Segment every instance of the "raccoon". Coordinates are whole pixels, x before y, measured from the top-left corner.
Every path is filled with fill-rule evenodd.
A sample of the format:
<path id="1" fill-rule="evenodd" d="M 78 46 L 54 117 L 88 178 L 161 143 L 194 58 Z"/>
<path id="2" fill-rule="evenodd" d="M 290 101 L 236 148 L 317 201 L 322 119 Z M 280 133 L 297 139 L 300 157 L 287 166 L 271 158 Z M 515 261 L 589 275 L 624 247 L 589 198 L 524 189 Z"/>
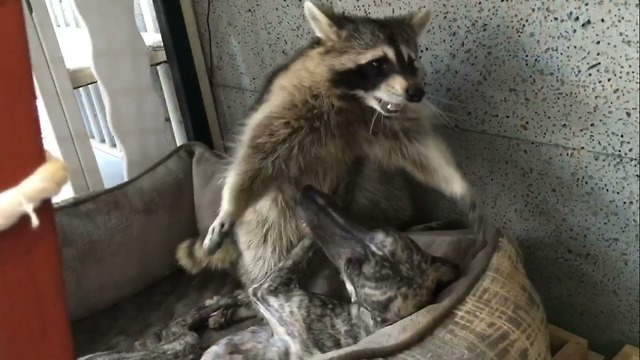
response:
<path id="1" fill-rule="evenodd" d="M 177 258 L 182 267 L 193 272 L 203 269 L 226 267 L 239 257 L 239 274 L 246 287 L 259 282 L 298 244 L 302 235 L 295 209 L 298 190 L 304 185 L 310 184 L 336 197 L 348 210 L 354 219 L 370 227 L 397 226 L 411 218 L 411 196 L 404 182 L 396 175 L 399 170 L 406 172 L 421 184 L 432 187 L 461 202 L 477 221 L 478 213 L 474 194 L 443 140 L 433 132 L 429 114 L 422 103 L 425 93 L 421 85 L 425 76 L 417 57 L 417 41 L 429 23 L 431 11 L 421 10 L 401 16 L 374 18 L 339 14 L 308 1 L 304 5 L 305 16 L 316 37 L 288 62 L 273 73 L 249 117 L 236 145 L 224 182 L 219 213 L 203 242 L 197 241 L 185 242 L 178 249 Z"/>

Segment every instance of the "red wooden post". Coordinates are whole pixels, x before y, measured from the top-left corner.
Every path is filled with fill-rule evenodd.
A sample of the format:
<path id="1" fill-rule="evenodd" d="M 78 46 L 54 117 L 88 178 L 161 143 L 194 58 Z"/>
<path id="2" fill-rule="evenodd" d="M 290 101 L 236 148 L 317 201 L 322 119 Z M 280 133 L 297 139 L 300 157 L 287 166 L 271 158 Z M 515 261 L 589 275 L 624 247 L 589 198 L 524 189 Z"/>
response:
<path id="1" fill-rule="evenodd" d="M 25 217 L 15 226 L 0 233 L 0 360 L 70 360 L 74 357 L 69 323 L 65 304 L 61 266 L 51 203 L 47 201 L 36 210 L 41 222 L 39 229 L 31 229 L 28 221 Z M 33 172 L 45 159 L 37 116 L 34 90 L 21 0 L 0 0 L 0 76 L 0 191 L 14 186 Z"/>

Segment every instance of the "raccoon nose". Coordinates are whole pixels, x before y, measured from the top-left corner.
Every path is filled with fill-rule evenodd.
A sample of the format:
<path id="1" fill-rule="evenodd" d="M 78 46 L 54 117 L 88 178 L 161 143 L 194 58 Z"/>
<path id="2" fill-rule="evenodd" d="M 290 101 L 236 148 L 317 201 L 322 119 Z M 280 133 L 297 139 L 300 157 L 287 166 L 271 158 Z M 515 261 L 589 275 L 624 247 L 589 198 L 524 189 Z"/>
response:
<path id="1" fill-rule="evenodd" d="M 407 101 L 416 103 L 422 101 L 422 100 L 425 95 L 425 91 L 419 86 L 411 86 L 407 88 L 406 93 L 406 97 Z"/>

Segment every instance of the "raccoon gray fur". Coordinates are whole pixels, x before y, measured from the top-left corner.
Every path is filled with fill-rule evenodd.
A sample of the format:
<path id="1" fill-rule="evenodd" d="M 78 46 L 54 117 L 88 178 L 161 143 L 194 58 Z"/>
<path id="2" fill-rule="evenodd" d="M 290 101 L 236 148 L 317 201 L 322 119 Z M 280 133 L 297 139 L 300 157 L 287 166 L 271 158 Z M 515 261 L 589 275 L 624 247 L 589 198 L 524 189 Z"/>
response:
<path id="1" fill-rule="evenodd" d="M 205 267 L 222 268 L 239 258 L 239 274 L 246 287 L 264 279 L 300 241 L 302 235 L 295 209 L 298 190 L 304 185 L 310 184 L 335 197 L 348 209 L 355 220 L 371 227 L 398 227 L 412 219 L 412 195 L 398 171 L 405 171 L 422 184 L 432 187 L 457 200 L 477 214 L 476 201 L 471 188 L 458 168 L 447 146 L 431 129 L 430 115 L 421 102 L 425 94 L 421 86 L 425 75 L 417 60 L 417 40 L 430 21 L 431 11 L 423 10 L 402 16 L 379 18 L 340 15 L 306 1 L 304 7 L 306 17 L 316 37 L 286 64 L 272 74 L 260 98 L 247 120 L 234 151 L 225 180 L 219 213 L 202 244 L 199 240 L 182 243 L 177 252 L 178 263 L 193 273 Z"/>

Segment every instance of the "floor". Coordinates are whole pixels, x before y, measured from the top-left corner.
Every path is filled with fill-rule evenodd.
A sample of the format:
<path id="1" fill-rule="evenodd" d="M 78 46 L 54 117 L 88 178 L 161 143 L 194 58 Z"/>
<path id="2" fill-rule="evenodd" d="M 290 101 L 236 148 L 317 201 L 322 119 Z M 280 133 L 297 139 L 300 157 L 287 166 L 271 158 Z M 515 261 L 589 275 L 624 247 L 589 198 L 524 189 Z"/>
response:
<path id="1" fill-rule="evenodd" d="M 85 79 L 77 74 L 84 72 L 91 72 L 90 67 L 91 60 L 90 41 L 86 29 L 55 27 L 56 35 L 67 70 L 76 72 L 76 78 Z M 117 149 L 92 141 L 92 148 L 105 188 L 111 187 L 124 181 L 124 172 L 122 155 Z M 61 154 L 52 129 L 49 118 L 41 100 L 37 99 L 37 106 L 40 119 L 41 130 L 44 147 L 55 156 L 62 158 Z M 162 45 L 162 39 L 159 33 L 142 32 L 141 34 L 149 50 L 152 59 L 164 57 Z M 52 201 L 57 202 L 74 196 L 74 191 L 68 183 Z M 156 53 L 162 51 L 162 56 Z M 75 82 L 74 87 L 80 85 Z"/>
<path id="2" fill-rule="evenodd" d="M 122 156 L 117 149 L 109 148 L 105 145 L 92 143 L 92 148 L 104 183 L 104 187 L 107 188 L 114 186 L 124 181 L 124 172 Z M 57 157 L 62 157 L 46 112 L 41 100 L 37 99 L 37 105 L 44 148 Z M 75 194 L 69 183 L 68 183 L 57 196 L 52 199 L 54 203 L 73 197 Z"/>
<path id="3" fill-rule="evenodd" d="M 124 181 L 124 174 L 123 161 L 122 157 L 110 153 L 103 150 L 99 147 L 94 145 L 93 149 L 104 184 L 106 189 L 121 183 Z"/>
<path id="4" fill-rule="evenodd" d="M 85 29 L 71 28 L 62 28 L 56 27 L 56 34 L 66 67 L 71 71 L 79 73 L 83 71 L 90 72 L 91 54 L 88 34 Z M 122 155 L 117 149 L 92 141 L 92 148 L 105 188 L 111 187 L 124 181 L 124 172 Z M 51 126 L 50 121 L 42 101 L 38 98 L 37 105 L 40 120 L 41 130 L 44 147 L 55 156 L 62 157 Z M 141 32 L 142 36 L 149 49 L 151 56 L 162 49 L 162 39 L 160 33 L 153 33 Z M 58 202 L 74 196 L 74 191 L 68 183 L 52 201 Z"/>

